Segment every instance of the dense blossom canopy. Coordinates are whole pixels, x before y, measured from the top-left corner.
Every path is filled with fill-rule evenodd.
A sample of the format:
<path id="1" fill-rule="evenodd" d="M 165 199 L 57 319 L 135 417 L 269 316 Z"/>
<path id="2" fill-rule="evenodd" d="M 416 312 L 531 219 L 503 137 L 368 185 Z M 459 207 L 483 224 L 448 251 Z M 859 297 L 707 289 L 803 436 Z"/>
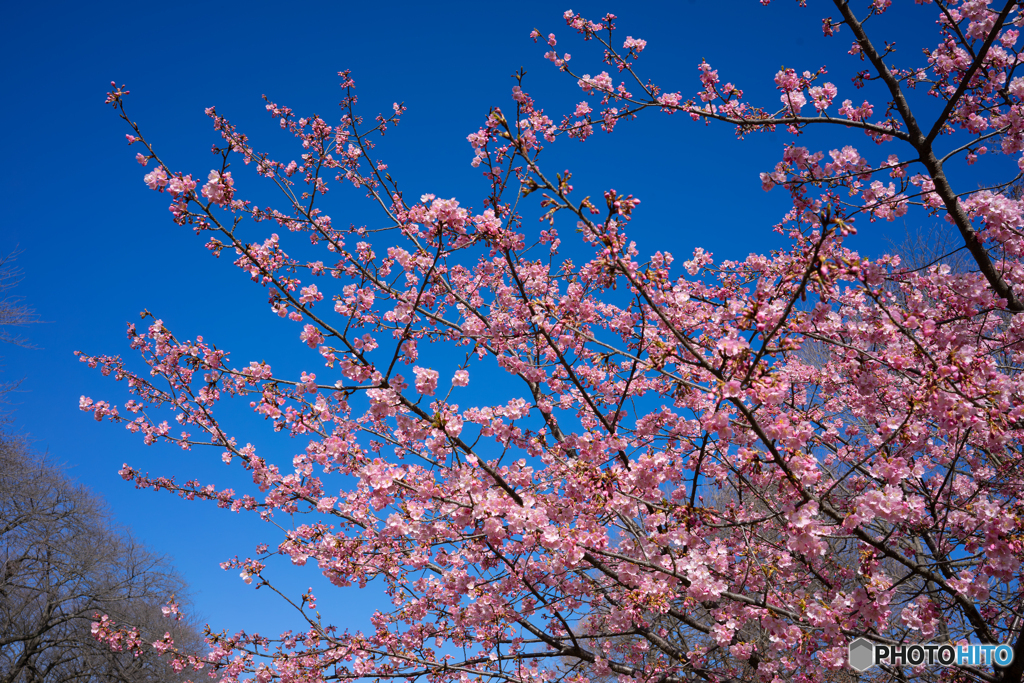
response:
<path id="1" fill-rule="evenodd" d="M 270 555 L 313 564 L 337 587 L 380 582 L 390 597 L 365 632 L 341 631 L 318 613 L 313 593 L 290 597 L 309 627 L 302 634 L 217 636 L 208 659 L 177 659 L 227 680 L 317 681 L 348 678 L 453 681 L 803 681 L 848 680 L 847 644 L 861 635 L 880 643 L 955 641 L 1011 644 L 1017 656 L 1010 667 L 878 667 L 864 676 L 1020 682 L 1024 663 L 1021 612 L 1024 315 L 1024 223 L 1017 168 L 1024 168 L 1024 92 L 1016 1 L 924 1 L 916 14 L 936 22 L 932 43 L 900 51 L 868 30 L 891 2 L 836 2 L 824 35 L 849 43 L 854 81 L 828 81 L 824 67 L 778 70 L 776 101 L 755 104 L 706 61 L 698 66 L 700 90 L 693 98 L 643 79 L 636 66 L 647 42 L 616 31 L 616 17 L 563 16 L 584 52 L 597 45 L 604 63 L 575 71 L 588 58 L 562 52 L 556 35 L 531 34 L 583 99 L 561 118 L 546 115 L 517 79 L 511 107 L 494 110 L 468 141 L 490 190 L 477 211 L 454 199 L 404 196 L 370 141 L 400 121 L 403 105 L 365 125 L 355 110 L 354 80 L 344 71 L 341 121 L 302 117 L 268 99 L 267 110 L 302 146 L 299 160 L 275 161 L 213 108 L 207 111 L 221 137 L 221 167 L 193 175 L 169 168 L 126 113 L 123 86 L 107 98 L 128 123 L 148 187 L 170 197 L 172 217 L 266 288 L 273 313 L 295 322 L 296 352 L 309 354 L 311 367 L 298 378 L 275 375 L 270 362 L 236 363 L 208 341 L 177 338 L 158 318 L 128 330 L 130 343 L 149 367 L 141 373 L 117 356 L 81 356 L 82 360 L 127 383 L 133 398 L 122 406 L 83 397 L 81 408 L 155 441 L 208 445 L 251 476 L 260 496 L 151 476 L 125 464 L 124 479 L 291 524 L 284 541 L 226 565 L 259 586 Z M 761 174 L 764 189 L 789 192 L 793 207 L 777 227 L 789 245 L 778 252 L 718 263 L 700 247 L 679 262 L 669 253 L 640 254 L 627 233 L 641 200 L 615 189 L 575 192 L 569 171 L 553 174 L 542 165 L 542 149 L 660 113 L 681 114 L 665 123 L 724 122 L 742 135 L 785 130 L 794 136 L 777 165 Z M 855 225 L 904 217 L 950 224 L 964 259 L 922 253 L 869 259 L 851 248 Z M 298 444 L 292 467 L 279 468 L 217 421 L 221 403 L 237 397 Z M 347 228 L 320 209 L 334 183 L 351 183 L 381 208 L 380 225 Z M 284 208 L 260 207 L 242 197 L 242 175 L 228 160 L 241 160 L 283 192 Z M 507 376 L 512 400 L 461 406 L 479 377 Z M 818 151 L 799 144 L 810 126 L 834 135 L 834 148 Z M 976 179 L 955 187 L 946 170 L 976 164 Z M 124 648 L 123 630 L 106 619 L 97 634 Z M 523 220 L 538 195 L 542 230 Z M 320 259 L 300 258 L 308 238 Z"/>

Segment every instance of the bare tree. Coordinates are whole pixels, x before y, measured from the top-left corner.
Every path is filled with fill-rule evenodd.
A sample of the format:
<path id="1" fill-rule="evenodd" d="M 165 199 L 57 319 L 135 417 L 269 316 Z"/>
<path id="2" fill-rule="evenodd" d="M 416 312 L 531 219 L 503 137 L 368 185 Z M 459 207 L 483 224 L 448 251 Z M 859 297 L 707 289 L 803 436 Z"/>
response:
<path id="1" fill-rule="evenodd" d="M 183 679 L 152 651 L 138 658 L 127 652 L 115 652 L 92 637 L 91 625 L 102 613 L 135 626 L 144 640 L 154 642 L 170 632 L 179 648 L 199 653 L 203 642 L 194 624 L 163 618 L 162 606 L 173 596 L 183 597 L 187 586 L 165 561 L 136 542 L 127 532 L 113 526 L 101 501 L 42 459 L 30 455 L 21 441 L 5 436 L 0 437 L 0 683 L 45 683 L 51 681 L 101 681 L 135 683 Z"/>
<path id="2" fill-rule="evenodd" d="M 16 296 L 10 293 L 21 280 L 21 271 L 12 265 L 19 252 L 15 251 L 0 257 L 0 341 L 20 345 L 26 345 L 26 339 L 16 334 L 15 329 L 38 321 L 34 310 L 27 305 L 21 297 Z"/>
<path id="3" fill-rule="evenodd" d="M 22 298 L 14 295 L 12 291 L 21 280 L 21 271 L 12 264 L 19 252 L 16 251 L 0 256 L 0 342 L 29 347 L 27 340 L 17 332 L 20 328 L 32 323 L 39 322 L 34 310 L 24 302 Z M 20 384 L 20 379 L 0 382 L 0 402 Z"/>

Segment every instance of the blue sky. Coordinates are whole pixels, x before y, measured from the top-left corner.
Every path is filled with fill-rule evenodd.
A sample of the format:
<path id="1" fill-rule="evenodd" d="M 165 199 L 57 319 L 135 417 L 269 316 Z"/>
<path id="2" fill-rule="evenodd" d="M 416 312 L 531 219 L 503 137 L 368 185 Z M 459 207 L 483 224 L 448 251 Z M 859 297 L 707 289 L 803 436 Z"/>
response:
<path id="1" fill-rule="evenodd" d="M 14 400 L 14 426 L 107 500 L 116 518 L 157 551 L 168 554 L 193 586 L 197 608 L 215 627 L 275 633 L 286 620 L 275 597 L 254 591 L 217 564 L 275 536 L 258 521 L 162 494 L 137 491 L 116 474 L 123 461 L 151 473 L 235 486 L 239 474 L 225 467 L 214 452 L 183 453 L 166 446 L 148 448 L 118 427 L 98 424 L 78 409 L 79 395 L 124 402 L 121 388 L 78 363 L 72 352 L 127 354 L 124 326 L 148 308 L 181 337 L 204 336 L 231 350 L 235 366 L 263 358 L 287 366 L 317 368 L 315 358 L 294 359 L 296 331 L 271 317 L 264 293 L 229 264 L 212 259 L 194 234 L 170 222 L 166 198 L 146 190 L 134 153 L 125 143 L 126 127 L 102 101 L 111 80 L 129 85 L 129 113 L 171 166 L 202 178 L 214 164 L 208 148 L 218 140 L 202 110 L 214 104 L 258 145 L 291 157 L 299 153 L 263 110 L 262 94 L 304 116 L 316 112 L 331 122 L 337 119 L 338 71 L 351 68 L 367 118 L 401 100 L 409 109 L 400 127 L 383 139 L 378 149 L 411 197 L 428 192 L 479 207 L 486 190 L 465 137 L 478 128 L 492 105 L 509 106 L 513 71 L 527 69 L 526 89 L 556 120 L 582 97 L 573 83 L 542 58 L 545 48 L 527 38 L 532 28 L 559 36 L 559 50 L 573 53 L 573 65 L 594 74 L 602 69 L 597 53 L 572 35 L 560 17 L 568 7 L 588 17 L 617 12 L 621 34 L 648 40 L 640 72 L 687 96 L 698 90 L 696 65 L 704 58 L 757 101 L 777 103 L 772 77 L 782 64 L 803 70 L 829 63 L 841 96 L 858 96 L 849 84 L 849 35 L 828 43 L 820 35 L 821 10 L 779 1 L 765 9 L 753 0 L 719 3 L 690 1 L 667 3 L 575 2 L 562 6 L 546 2 L 348 3 L 17 3 L 5 10 L 4 80 L 1 251 L 19 250 L 24 279 L 18 291 L 46 322 L 25 330 L 35 349 L 1 348 L 3 378 L 25 378 Z M 547 154 L 547 168 L 573 170 L 575 186 L 594 196 L 611 186 L 644 202 L 631 227 L 643 254 L 665 249 L 686 257 L 699 245 L 726 259 L 783 245 L 770 228 L 786 210 L 783 192 L 763 193 L 757 174 L 774 166 L 788 137 L 783 132 L 737 141 L 729 127 L 695 124 L 681 116 L 650 115 L 607 136 L 599 132 L 585 144 L 560 139 Z M 320 604 L 338 626 L 361 627 L 377 595 L 319 591 Z M 358 193 L 337 191 L 325 204 L 335 221 L 371 225 L 377 217 Z M 900 240 L 908 226 L 900 223 L 861 225 L 860 248 L 876 252 L 885 234 Z M 277 571 L 289 586 L 318 585 L 315 567 Z M 924 30 L 922 9 L 910 6 L 887 24 Z M 822 145 L 871 145 L 862 136 L 841 130 Z M 235 170 L 242 189 L 254 176 Z"/>

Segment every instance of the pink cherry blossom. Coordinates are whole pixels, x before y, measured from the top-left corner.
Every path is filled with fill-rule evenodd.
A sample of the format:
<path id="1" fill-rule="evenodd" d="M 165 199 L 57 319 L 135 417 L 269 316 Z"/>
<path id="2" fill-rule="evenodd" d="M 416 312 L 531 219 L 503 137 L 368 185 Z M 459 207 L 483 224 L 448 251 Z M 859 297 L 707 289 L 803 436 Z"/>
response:
<path id="1" fill-rule="evenodd" d="M 314 348 L 323 343 L 324 339 L 322 333 L 313 325 L 308 324 L 304 326 L 301 336 L 300 337 L 310 348 Z"/>
<path id="2" fill-rule="evenodd" d="M 435 370 L 415 366 L 414 369 L 416 390 L 422 394 L 432 396 L 436 390 L 439 373 Z"/>
<path id="3" fill-rule="evenodd" d="M 163 167 L 158 167 L 144 176 L 144 181 L 151 190 L 161 190 L 169 184 L 166 172 Z"/>
<path id="4" fill-rule="evenodd" d="M 124 404 L 82 396 L 78 407 L 97 421 L 118 423 L 146 444 L 213 450 L 239 481 L 224 487 L 122 465 L 125 481 L 273 522 L 272 540 L 221 564 L 250 585 L 282 592 L 296 609 L 299 628 L 269 637 L 212 631 L 204 659 L 180 655 L 169 636 L 145 644 L 136 626 L 97 614 L 91 632 L 116 650 L 157 649 L 178 670 L 262 683 L 340 678 L 531 683 L 838 680 L 850 640 L 861 636 L 905 643 L 943 640 L 1024 645 L 1019 630 L 1024 484 L 1024 203 L 1015 189 L 1024 149 L 1024 83 L 1014 48 L 1023 19 L 1013 4 L 940 0 L 902 8 L 921 30 L 903 34 L 887 0 L 838 3 L 821 24 L 826 36 L 849 32 L 834 64 L 815 53 L 817 21 L 787 24 L 788 66 L 746 91 L 738 85 L 758 70 L 729 74 L 700 61 L 689 97 L 678 92 L 679 66 L 646 74 L 636 66 L 648 43 L 618 33 L 616 16 L 562 15 L 582 53 L 558 55 L 553 33 L 542 46 L 568 94 L 545 102 L 522 75 L 466 136 L 484 185 L 478 196 L 443 198 L 439 185 L 411 193 L 390 176 L 384 134 L 405 114 L 401 104 L 363 118 L 350 72 L 339 73 L 344 97 L 339 115 L 307 118 L 269 100 L 261 111 L 294 137 L 296 149 L 278 161 L 212 107 L 207 111 L 225 158 L 197 194 L 192 175 L 169 169 L 126 110 L 124 86 L 106 97 L 156 167 L 144 177 L 149 188 L 171 193 L 173 221 L 194 229 L 213 256 L 228 254 L 240 277 L 259 283 L 274 324 L 292 328 L 291 346 L 240 360 L 204 337 L 183 338 L 153 316 L 127 326 L 129 356 L 79 354 L 80 361 L 127 388 Z M 730 125 L 740 137 L 774 134 L 779 150 L 758 177 L 783 203 L 768 254 L 738 247 L 723 259 L 700 246 L 701 230 L 735 231 L 735 214 L 723 205 L 721 225 L 701 226 L 687 255 L 668 253 L 649 226 L 685 224 L 704 197 L 683 182 L 652 216 L 643 189 L 599 186 L 600 163 L 573 177 L 572 156 L 546 148 L 590 140 L 596 125 L 614 136 L 653 109 L 689 115 L 653 119 L 665 136 L 704 135 L 704 125 Z M 368 629 L 332 624 L 324 601 L 266 570 L 273 559 L 347 589 L 372 585 L 388 597 L 367 614 Z M 221 419 L 233 402 L 291 438 L 292 450 L 258 450 L 246 424 Z M 905 222 L 926 231 L 910 246 L 885 254 L 886 225 Z M 377 224 L 347 214 L 357 194 L 380 212 Z M 251 183 L 282 191 L 277 201 L 242 197 Z M 949 676 L 1010 680 L 975 667 Z M 752 180 L 728 177 L 730 201 Z M 865 93 L 843 95 L 827 78 Z M 340 202 L 330 188 L 357 187 Z"/>
<path id="5" fill-rule="evenodd" d="M 230 172 L 221 173 L 215 170 L 211 170 L 208 177 L 208 181 L 203 187 L 201 192 L 203 196 L 216 204 L 225 205 L 230 201 L 233 195 L 233 180 Z"/>

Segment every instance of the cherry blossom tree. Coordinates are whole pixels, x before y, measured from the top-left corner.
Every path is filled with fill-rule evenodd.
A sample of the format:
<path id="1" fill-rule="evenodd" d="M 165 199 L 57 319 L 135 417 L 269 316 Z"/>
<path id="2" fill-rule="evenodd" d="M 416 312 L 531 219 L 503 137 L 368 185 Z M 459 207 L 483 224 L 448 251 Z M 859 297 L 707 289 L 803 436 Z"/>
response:
<path id="1" fill-rule="evenodd" d="M 584 57 L 563 53 L 555 34 L 532 33 L 583 100 L 563 116 L 544 114 L 518 73 L 511 106 L 494 109 L 469 141 L 489 188 L 476 210 L 455 199 L 405 196 L 373 143 L 405 113 L 402 105 L 368 123 L 357 114 L 353 79 L 344 71 L 341 122 L 303 116 L 268 100 L 265 109 L 302 146 L 297 161 L 272 159 L 214 108 L 207 111 L 219 136 L 220 167 L 197 174 L 174 169 L 126 113 L 123 85 L 106 99 L 127 123 L 149 188 L 170 197 L 172 217 L 266 289 L 272 314 L 291 320 L 311 365 L 298 377 L 276 374 L 267 360 L 237 363 L 208 339 L 181 339 L 155 317 L 127 334 L 143 365 L 108 355 L 81 355 L 81 360 L 126 383 L 133 398 L 122 406 L 82 397 L 81 408 L 155 442 L 210 448 L 259 487 L 258 495 L 151 475 L 125 464 L 124 479 L 290 525 L 283 541 L 224 564 L 255 585 L 275 588 L 263 571 L 273 555 L 315 566 L 334 586 L 380 584 L 392 601 L 375 611 L 369 631 L 348 631 L 317 612 L 315 595 L 285 596 L 305 621 L 304 633 L 218 635 L 208 659 L 178 658 L 228 681 L 375 679 L 453 681 L 849 681 L 847 643 L 862 635 L 880 643 L 939 642 L 1010 643 L 1016 656 L 1009 666 L 875 667 L 862 678 L 1021 681 L 1024 670 L 1021 571 L 1024 284 L 1022 204 L 1014 189 L 1024 165 L 1024 75 L 1017 75 L 1021 14 L 1016 1 L 922 1 L 915 16 L 937 27 L 922 56 L 870 33 L 891 2 L 835 2 L 824 35 L 849 43 L 854 80 L 832 82 L 819 64 L 779 70 L 776 101 L 756 103 L 704 61 L 694 97 L 644 78 L 638 64 L 647 42 L 618 32 L 615 17 L 563 16 Z M 724 123 L 743 135 L 782 130 L 793 136 L 778 165 L 762 174 L 763 189 L 789 193 L 793 207 L 776 226 L 788 247 L 770 254 L 717 262 L 699 245 L 679 263 L 668 253 L 641 254 L 628 235 L 641 200 L 613 189 L 575 190 L 569 172 L 553 173 L 541 163 L 547 146 L 573 144 L 642 116 L 666 115 L 665 124 Z M 964 267 L 951 269 L 945 254 L 908 269 L 895 254 L 872 259 L 856 251 L 855 225 L 904 217 L 952 226 Z M 222 402 L 243 400 L 274 429 L 296 438 L 293 463 L 280 467 L 221 424 Z M 349 228 L 321 207 L 337 183 L 359 187 L 381 212 L 378 226 Z M 279 209 L 242 199 L 243 184 L 276 185 L 284 199 Z M 801 135 L 817 126 L 835 137 L 827 152 L 801 147 Z M 96 626 L 99 636 L 125 646 L 123 628 L 109 618 Z M 262 179 L 244 180 L 230 160 L 240 160 Z M 493 391 L 472 393 L 485 376 Z"/>

